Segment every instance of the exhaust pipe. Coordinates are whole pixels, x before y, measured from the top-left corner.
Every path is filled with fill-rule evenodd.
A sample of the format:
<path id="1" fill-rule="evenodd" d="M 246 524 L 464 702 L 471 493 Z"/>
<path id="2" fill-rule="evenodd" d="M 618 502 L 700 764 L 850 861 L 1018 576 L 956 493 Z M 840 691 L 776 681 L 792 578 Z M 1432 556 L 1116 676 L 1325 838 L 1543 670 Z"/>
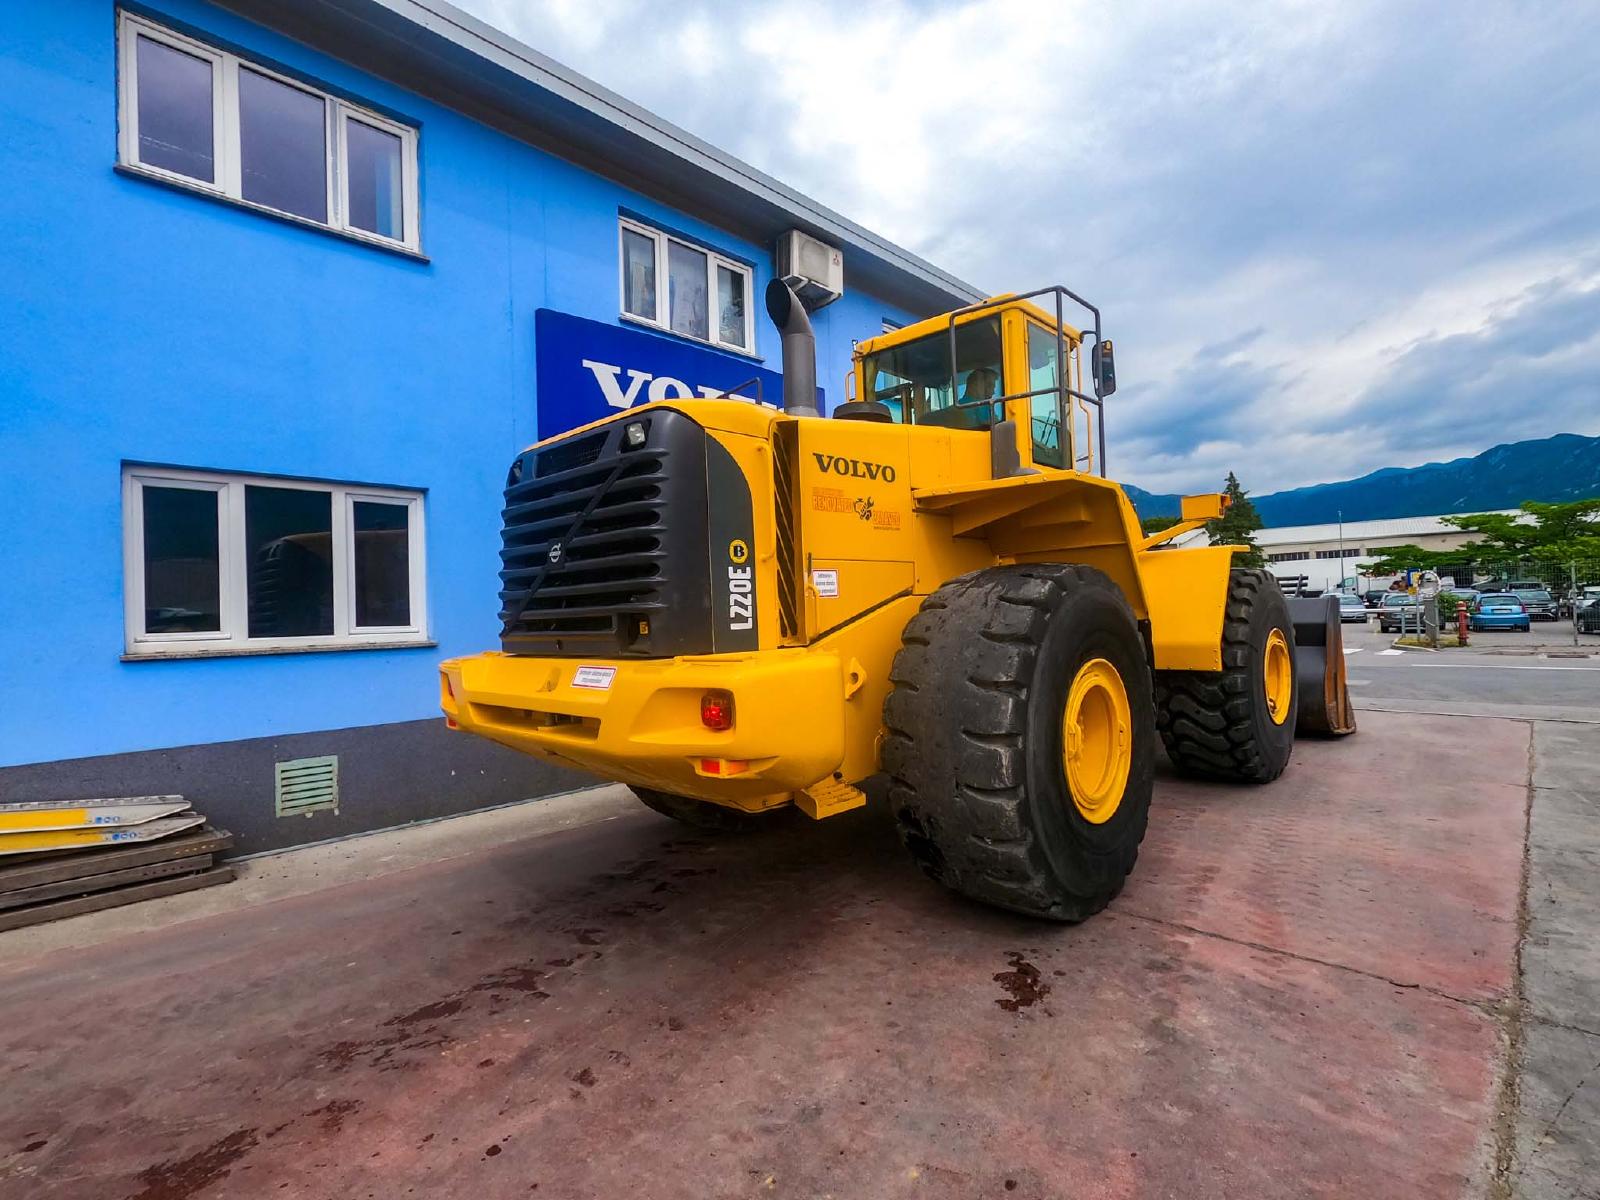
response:
<path id="1" fill-rule="evenodd" d="M 798 417 L 817 417 L 821 415 L 817 407 L 815 338 L 809 318 L 799 298 L 781 278 L 773 278 L 766 288 L 765 303 L 770 318 L 781 334 L 784 410 L 790 415 Z"/>

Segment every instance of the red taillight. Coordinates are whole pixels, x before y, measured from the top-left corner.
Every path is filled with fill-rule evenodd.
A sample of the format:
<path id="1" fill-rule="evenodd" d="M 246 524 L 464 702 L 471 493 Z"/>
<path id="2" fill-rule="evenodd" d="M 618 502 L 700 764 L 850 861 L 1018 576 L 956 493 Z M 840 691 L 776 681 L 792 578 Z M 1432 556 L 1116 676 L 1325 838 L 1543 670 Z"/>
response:
<path id="1" fill-rule="evenodd" d="M 704 693 L 701 699 L 701 719 L 704 726 L 713 731 L 727 731 L 733 727 L 734 719 L 734 702 L 731 694 L 721 690 L 712 690 Z"/>

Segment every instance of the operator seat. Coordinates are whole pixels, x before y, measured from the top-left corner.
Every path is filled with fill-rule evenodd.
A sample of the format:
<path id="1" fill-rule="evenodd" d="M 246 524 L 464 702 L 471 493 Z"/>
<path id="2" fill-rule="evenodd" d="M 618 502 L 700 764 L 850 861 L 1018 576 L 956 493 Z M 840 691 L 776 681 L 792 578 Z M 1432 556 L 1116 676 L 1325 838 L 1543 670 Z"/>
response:
<path id="1" fill-rule="evenodd" d="M 931 410 L 919 416 L 916 424 L 956 429 L 985 430 L 994 424 L 996 417 L 993 403 L 986 401 Z"/>

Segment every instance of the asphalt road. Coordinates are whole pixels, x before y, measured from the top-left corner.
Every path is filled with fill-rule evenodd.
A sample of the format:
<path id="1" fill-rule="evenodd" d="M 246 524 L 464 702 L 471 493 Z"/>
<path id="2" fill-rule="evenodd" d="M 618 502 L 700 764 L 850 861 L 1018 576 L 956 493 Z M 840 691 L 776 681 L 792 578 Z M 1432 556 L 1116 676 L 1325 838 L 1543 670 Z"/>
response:
<path id="1" fill-rule="evenodd" d="M 1472 634 L 1470 647 L 1437 651 L 1391 649 L 1394 636 L 1351 624 L 1343 627 L 1348 679 L 1357 707 L 1386 707 L 1467 715 L 1498 715 L 1600 722 L 1600 637 L 1584 637 L 1574 649 L 1569 626 L 1536 626 L 1532 634 L 1501 632 Z M 1554 657 L 1587 652 L 1587 658 Z"/>

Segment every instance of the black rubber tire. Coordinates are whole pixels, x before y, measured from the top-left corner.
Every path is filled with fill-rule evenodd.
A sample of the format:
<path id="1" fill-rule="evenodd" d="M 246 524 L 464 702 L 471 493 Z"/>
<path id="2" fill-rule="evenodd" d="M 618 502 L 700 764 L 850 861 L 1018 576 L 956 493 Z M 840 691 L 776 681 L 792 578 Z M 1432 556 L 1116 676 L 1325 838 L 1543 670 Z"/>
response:
<path id="1" fill-rule="evenodd" d="M 1064 921 L 1080 921 L 1100 911 L 1119 893 L 1136 860 L 1148 819 L 1156 741 L 1149 664 L 1136 621 L 1121 591 L 1106 575 L 1089 567 L 1041 564 L 990 568 L 955 579 L 930 596 L 907 626 L 891 672 L 892 689 L 886 700 L 882 764 L 890 777 L 889 798 L 902 841 L 922 870 L 937 882 L 968 897 L 1022 913 Z M 1070 684 L 1082 663 L 1097 656 L 1111 661 L 1122 678 L 1131 709 L 1131 768 L 1118 809 L 1102 825 L 1089 822 L 1072 803 L 1062 757 L 1062 713 Z"/>
<path id="2" fill-rule="evenodd" d="M 629 786 L 639 800 L 653 811 L 701 831 L 728 834 L 737 834 L 753 832 L 771 826 L 771 814 L 746 812 L 710 802 L 646 788 Z"/>
<path id="3" fill-rule="evenodd" d="M 1235 782 L 1267 783 L 1282 775 L 1292 752 L 1298 708 L 1298 665 L 1291 689 L 1290 711 L 1282 724 L 1274 723 L 1269 714 L 1262 666 L 1267 639 L 1274 628 L 1283 631 L 1294 661 L 1294 630 L 1281 589 L 1272 573 L 1257 568 L 1231 571 L 1223 625 L 1222 672 L 1155 671 L 1156 721 L 1169 758 L 1184 775 Z"/>

